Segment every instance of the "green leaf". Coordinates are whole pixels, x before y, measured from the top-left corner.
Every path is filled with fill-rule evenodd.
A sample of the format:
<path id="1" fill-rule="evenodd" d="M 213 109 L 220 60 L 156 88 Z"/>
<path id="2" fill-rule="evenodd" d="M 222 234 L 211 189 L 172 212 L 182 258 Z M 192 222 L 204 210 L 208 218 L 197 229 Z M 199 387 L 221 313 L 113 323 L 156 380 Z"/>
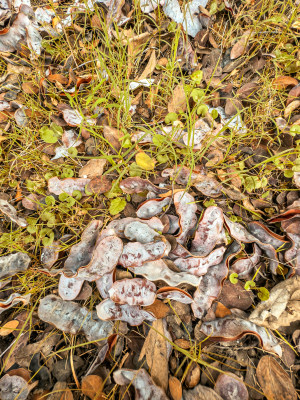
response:
<path id="1" fill-rule="evenodd" d="M 137 165 L 141 168 L 148 171 L 153 170 L 155 166 L 155 159 L 152 158 L 145 153 L 146 152 L 140 151 L 142 152 L 137 153 L 135 158 L 136 160 Z"/>
<path id="2" fill-rule="evenodd" d="M 265 287 L 262 287 L 258 288 L 258 296 L 261 301 L 265 301 L 269 299 L 269 293 L 268 289 L 265 288 Z"/>
<path id="3" fill-rule="evenodd" d="M 111 215 L 116 215 L 122 211 L 123 211 L 126 205 L 126 200 L 123 198 L 119 197 L 112 200 L 111 200 L 110 204 L 109 211 Z"/>
<path id="4" fill-rule="evenodd" d="M 68 150 L 68 155 L 69 153 L 70 157 L 76 157 L 78 153 L 77 149 L 74 147 L 70 147 Z"/>
<path id="5" fill-rule="evenodd" d="M 216 205 L 215 200 L 213 199 L 208 200 L 204 201 L 203 205 L 206 207 L 208 207 Z"/>
<path id="6" fill-rule="evenodd" d="M 164 136 L 158 134 L 154 134 L 153 137 L 153 144 L 157 147 L 158 147 L 162 146 L 165 142 L 165 140 L 166 140 Z"/>
<path id="7" fill-rule="evenodd" d="M 61 136 L 63 133 L 63 128 L 55 123 L 53 122 L 50 124 L 50 128 L 56 135 Z"/>
<path id="8" fill-rule="evenodd" d="M 49 127 L 43 126 L 39 131 L 41 139 L 45 142 L 50 144 L 55 143 L 58 141 L 59 137 L 60 136 L 51 129 Z"/>
<path id="9" fill-rule="evenodd" d="M 81 200 L 82 196 L 82 193 L 78 190 L 74 190 L 72 194 L 72 198 L 73 196 L 77 201 Z"/>
<path id="10" fill-rule="evenodd" d="M 161 154 L 157 155 L 157 161 L 160 163 L 165 163 L 170 160 L 169 159 L 168 155 L 164 155 Z"/>
<path id="11" fill-rule="evenodd" d="M 69 196 L 67 193 L 63 192 L 64 193 L 59 194 L 59 200 L 61 201 L 65 201 Z"/>
<path id="12" fill-rule="evenodd" d="M 194 89 L 192 90 L 190 95 L 195 103 L 199 103 L 197 102 L 202 101 L 205 95 L 204 91 L 201 89 Z"/>
<path id="13" fill-rule="evenodd" d="M 142 169 L 135 163 L 137 162 L 134 162 L 130 164 L 129 171 L 129 175 L 132 177 L 139 176 L 139 178 L 142 174 Z"/>
<path id="14" fill-rule="evenodd" d="M 178 119 L 178 117 L 177 113 L 173 112 L 171 112 L 167 114 L 165 118 L 165 122 L 166 124 L 170 124 Z"/>
<path id="15" fill-rule="evenodd" d="M 203 71 L 201 70 L 197 70 L 199 71 L 194 71 L 191 75 L 191 80 L 195 82 L 198 85 L 200 85 L 202 81 L 203 77 Z"/>
<path id="16" fill-rule="evenodd" d="M 290 170 L 285 170 L 284 172 L 284 176 L 287 178 L 292 178 L 294 174 L 294 171 Z"/>
<path id="17" fill-rule="evenodd" d="M 54 206 L 55 204 L 55 200 L 54 196 L 50 195 L 45 197 L 45 201 L 46 205 L 50 206 Z"/>
<path id="18" fill-rule="evenodd" d="M 208 106 L 204 104 L 200 105 L 197 109 L 197 113 L 198 115 L 203 117 L 207 114 L 208 110 Z"/>
<path id="19" fill-rule="evenodd" d="M 229 277 L 229 279 L 232 284 L 236 284 L 238 283 L 238 279 L 236 278 L 238 278 L 238 274 L 236 273 L 231 273 Z"/>
<path id="20" fill-rule="evenodd" d="M 214 120 L 217 119 L 218 115 L 219 115 L 217 110 L 215 109 L 214 108 L 211 112 L 211 115 Z"/>
<path id="21" fill-rule="evenodd" d="M 256 286 L 254 281 L 250 280 L 251 281 L 247 281 L 244 286 L 244 289 L 248 291 L 252 289 L 250 288 L 254 288 Z"/>

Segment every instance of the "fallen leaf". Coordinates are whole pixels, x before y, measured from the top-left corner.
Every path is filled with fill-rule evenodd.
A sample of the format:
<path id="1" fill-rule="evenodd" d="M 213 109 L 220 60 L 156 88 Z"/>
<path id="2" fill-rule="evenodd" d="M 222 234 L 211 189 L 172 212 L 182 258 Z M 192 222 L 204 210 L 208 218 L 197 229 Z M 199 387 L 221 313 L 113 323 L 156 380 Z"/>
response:
<path id="1" fill-rule="evenodd" d="M 1 199 L 0 200 L 0 211 L 5 215 L 13 222 L 17 224 L 17 225 L 21 227 L 25 227 L 28 225 L 25 219 L 17 215 L 17 210 L 10 204 L 5 200 Z"/>
<path id="2" fill-rule="evenodd" d="M 66 388 L 63 392 L 60 398 L 60 400 L 73 400 L 73 396 L 72 391 L 68 388 Z"/>
<path id="3" fill-rule="evenodd" d="M 179 380 L 174 376 L 170 376 L 169 379 L 169 389 L 171 396 L 172 400 L 181 400 L 182 398 L 182 386 Z"/>
<path id="4" fill-rule="evenodd" d="M 156 161 L 152 158 L 148 156 L 145 152 L 140 152 L 138 153 L 137 153 L 135 158 L 136 160 L 137 165 L 141 168 L 147 171 L 153 170 L 155 166 Z"/>
<path id="5" fill-rule="evenodd" d="M 223 400 L 231 400 L 235 399 L 244 400 L 248 400 L 249 397 L 247 389 L 245 385 L 240 378 L 236 375 L 232 373 L 227 372 L 219 375 L 216 382 L 214 386 L 214 390 L 221 396 Z"/>
<path id="6" fill-rule="evenodd" d="M 271 333 L 266 331 L 266 329 L 244 319 L 232 316 L 226 316 L 228 317 L 221 318 L 208 322 L 203 322 L 200 328 L 201 332 L 210 337 L 210 339 L 218 341 L 234 341 L 248 334 L 256 336 L 259 340 L 260 344 L 264 350 L 278 354 L 281 358 L 282 350 L 277 339 Z"/>
<path id="7" fill-rule="evenodd" d="M 293 111 L 295 111 L 300 105 L 300 100 L 293 100 L 293 101 L 289 103 L 289 105 L 285 108 L 284 113 L 284 118 L 286 118 L 287 119 Z"/>
<path id="8" fill-rule="evenodd" d="M 112 187 L 112 183 L 111 182 L 106 176 L 101 176 L 103 177 L 98 177 L 91 179 L 89 183 L 86 185 L 86 189 L 87 193 L 97 194 L 97 195 L 109 192 Z"/>
<path id="9" fill-rule="evenodd" d="M 148 62 L 144 70 L 141 75 L 137 78 L 137 81 L 139 81 L 143 80 L 148 77 L 148 75 L 152 74 L 152 73 L 155 69 L 157 63 L 156 59 L 155 50 L 154 48 L 151 52 L 151 54 Z"/>
<path id="10" fill-rule="evenodd" d="M 184 304 L 190 304 L 194 301 L 193 300 L 192 296 L 187 292 L 182 289 L 174 287 L 175 288 L 169 287 L 163 287 L 157 290 L 157 298 L 166 300 L 164 299 L 174 300 Z"/>
<path id="11" fill-rule="evenodd" d="M 156 299 L 154 302 L 154 303 L 149 306 L 144 307 L 145 310 L 148 311 L 152 314 L 158 319 L 165 318 L 170 311 L 170 308 L 164 303 L 160 300 Z"/>
<path id="12" fill-rule="evenodd" d="M 298 80 L 290 76 L 280 76 L 276 78 L 275 78 L 273 82 L 273 86 L 279 89 L 284 89 L 288 87 L 289 86 L 294 86 L 298 84 Z"/>
<path id="13" fill-rule="evenodd" d="M 295 276 L 279 283 L 271 289 L 269 299 L 260 303 L 251 314 L 249 318 L 250 321 L 258 325 L 266 327 L 274 330 L 289 326 L 300 319 L 300 291 L 299 293 L 300 276 Z"/>
<path id="14" fill-rule="evenodd" d="M 201 369 L 198 363 L 197 362 L 193 362 L 190 366 L 189 370 L 188 371 L 184 382 L 186 386 L 187 387 L 191 389 L 193 388 L 199 383 L 201 374 Z"/>
<path id="15" fill-rule="evenodd" d="M 178 84 L 173 91 L 171 99 L 168 104 L 168 111 L 169 113 L 174 112 L 174 113 L 183 112 L 186 110 L 187 106 L 187 101 L 185 92 L 183 84 Z"/>
<path id="16" fill-rule="evenodd" d="M 282 368 L 274 358 L 268 355 L 261 357 L 256 370 L 256 375 L 260 385 L 265 395 L 268 400 L 295 400 L 298 398 L 297 393 L 294 387 L 290 377 Z"/>
<path id="17" fill-rule="evenodd" d="M 0 328 L 0 336 L 3 337 L 8 335 L 12 333 L 18 326 L 20 321 L 14 320 L 8 322 L 1 327 Z"/>
<path id="18" fill-rule="evenodd" d="M 245 99 L 249 97 L 254 93 L 256 92 L 259 86 L 258 83 L 254 82 L 248 82 L 240 87 L 237 91 L 237 96 L 241 99 Z"/>
<path id="19" fill-rule="evenodd" d="M 294 77 L 289 79 L 294 79 L 297 83 L 295 85 L 289 92 L 286 104 L 288 105 L 293 101 L 297 99 L 300 95 L 300 86 L 298 82 Z"/>
<path id="20" fill-rule="evenodd" d="M 104 344 L 106 339 L 113 333 L 113 325 L 109 322 L 99 320 L 95 315 L 90 313 L 86 308 L 82 307 L 77 303 L 70 301 L 65 301 L 54 295 L 48 295 L 42 299 L 41 299 L 38 310 L 38 316 L 43 321 L 51 324 L 64 332 L 73 334 L 84 333 L 88 341 L 99 341 L 100 344 Z"/>
<path id="21" fill-rule="evenodd" d="M 8 375 L 13 376 L 19 376 L 25 380 L 27 382 L 29 382 L 31 378 L 31 374 L 30 373 L 27 369 L 23 368 L 18 368 L 16 369 L 11 369 L 8 371 L 7 372 Z"/>
<path id="22" fill-rule="evenodd" d="M 154 383 L 160 387 L 166 392 L 168 385 L 168 370 L 169 372 L 168 363 L 170 354 L 169 350 L 171 346 L 166 339 L 171 340 L 171 336 L 167 329 L 166 320 L 160 319 L 153 322 L 140 353 L 139 360 L 142 360 L 145 355 L 147 363 L 149 369 L 151 378 L 153 379 Z"/>
<path id="23" fill-rule="evenodd" d="M 92 400 L 102 400 L 107 397 L 102 394 L 103 382 L 102 378 L 100 376 L 96 375 L 90 375 L 83 377 L 81 385 L 81 390 L 83 394 L 87 396 Z"/>
<path id="24" fill-rule="evenodd" d="M 105 159 L 92 159 L 87 162 L 87 164 L 82 167 L 79 171 L 79 177 L 82 178 L 87 178 L 91 179 L 102 176 L 104 168 L 107 164 L 107 160 Z"/>
<path id="25" fill-rule="evenodd" d="M 153 381 L 148 374 L 144 369 L 137 370 L 123 369 L 121 368 L 113 373 L 113 377 L 115 381 L 118 385 L 127 385 L 132 384 L 135 389 L 135 400 L 168 400 L 168 398 L 160 387 L 156 386 Z"/>
<path id="26" fill-rule="evenodd" d="M 106 125 L 103 128 L 103 134 L 105 138 L 111 146 L 111 147 L 117 151 L 119 151 L 121 148 L 121 141 L 124 136 L 124 133 L 120 130 L 116 128 Z"/>
<path id="27" fill-rule="evenodd" d="M 217 318 L 223 318 L 227 316 L 232 314 L 230 310 L 221 303 L 219 302 L 217 302 L 217 306 L 215 312 L 216 319 Z"/>
<path id="28" fill-rule="evenodd" d="M 249 44 L 248 44 L 250 39 L 253 35 L 250 30 L 247 30 L 242 36 L 240 40 L 232 47 L 230 55 L 230 59 L 233 60 L 243 55 L 249 48 Z"/>

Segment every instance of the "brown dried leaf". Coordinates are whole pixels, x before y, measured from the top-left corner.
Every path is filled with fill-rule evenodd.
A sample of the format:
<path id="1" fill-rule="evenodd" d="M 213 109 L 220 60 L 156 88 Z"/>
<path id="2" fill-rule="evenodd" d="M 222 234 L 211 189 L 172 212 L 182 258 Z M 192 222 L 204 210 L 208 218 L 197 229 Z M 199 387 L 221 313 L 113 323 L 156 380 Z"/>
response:
<path id="1" fill-rule="evenodd" d="M 165 318 L 170 311 L 170 309 L 166 304 L 161 301 L 157 299 L 156 299 L 153 304 L 149 305 L 151 306 L 144 307 L 144 309 L 152 314 L 158 319 Z"/>
<path id="2" fill-rule="evenodd" d="M 297 109 L 300 105 L 300 100 L 293 100 L 293 101 L 289 103 L 289 104 L 285 109 L 284 114 L 284 118 L 286 118 L 287 119 L 293 111 Z"/>
<path id="3" fill-rule="evenodd" d="M 199 253 L 199 255 L 204 256 L 208 255 L 214 248 L 217 244 L 221 244 L 226 243 L 226 237 L 225 232 L 223 228 L 224 219 L 222 210 L 218 207 L 214 206 L 209 206 L 204 212 L 198 224 L 194 239 L 192 243 L 191 251 Z"/>
<path id="4" fill-rule="evenodd" d="M 151 281 L 156 281 L 161 280 L 165 282 L 171 286 L 177 286 L 183 283 L 187 283 L 193 286 L 197 287 L 201 281 L 201 277 L 197 277 L 188 273 L 178 272 L 174 273 L 166 264 L 163 260 L 158 260 L 156 261 L 148 262 L 137 268 L 130 268 L 131 271 L 135 273 L 143 276 Z"/>
<path id="5" fill-rule="evenodd" d="M 60 395 L 60 400 L 73 400 L 73 396 L 72 391 L 68 388 L 66 388 L 63 392 L 61 396 Z"/>
<path id="6" fill-rule="evenodd" d="M 14 320 L 8 322 L 1 327 L 0 328 L 0 337 L 4 337 L 10 334 L 18 327 L 20 321 Z"/>
<path id="7" fill-rule="evenodd" d="M 84 395 L 89 397 L 92 400 L 102 400 L 106 398 L 106 397 L 102 392 L 103 385 L 103 381 L 101 377 L 97 375 L 89 375 L 82 378 L 81 390 Z"/>
<path id="8" fill-rule="evenodd" d="M 22 200 L 22 204 L 25 209 L 36 211 L 40 207 L 39 204 L 38 204 L 43 197 L 44 196 L 33 194 L 35 193 L 32 193 L 26 197 L 25 196 Z"/>
<path id="9" fill-rule="evenodd" d="M 218 318 L 223 318 L 227 316 L 232 314 L 230 310 L 221 303 L 219 302 L 217 302 L 217 305 L 215 311 L 215 317 Z"/>
<path id="10" fill-rule="evenodd" d="M 201 369 L 198 363 L 194 362 L 193 362 L 190 367 L 186 376 L 185 380 L 185 384 L 188 388 L 192 389 L 193 388 L 199 383 L 201 374 Z"/>
<path id="11" fill-rule="evenodd" d="M 119 264 L 125 268 L 132 267 L 140 267 L 145 263 L 151 261 L 157 260 L 168 255 L 171 248 L 170 244 L 162 237 L 162 239 L 155 242 L 151 243 L 142 244 L 138 242 L 130 243 L 124 245 L 123 251 L 119 259 Z"/>
<path id="12" fill-rule="evenodd" d="M 180 381 L 174 376 L 170 376 L 169 379 L 169 389 L 171 396 L 172 400 L 181 400 L 182 398 L 182 386 Z"/>
<path id="13" fill-rule="evenodd" d="M 186 192 L 183 191 L 175 193 L 174 198 L 174 203 L 176 211 L 179 216 L 179 223 L 181 232 L 177 236 L 177 240 L 179 244 L 184 244 L 186 240 L 190 230 L 193 229 L 197 222 L 196 212 L 197 210 L 197 206 L 195 200 L 193 196 Z"/>
<path id="14" fill-rule="evenodd" d="M 116 304 L 110 299 L 106 299 L 96 306 L 97 314 L 101 321 L 119 320 L 128 323 L 133 326 L 137 326 L 141 324 L 144 320 L 153 321 L 156 319 L 151 313 L 141 309 L 139 306 L 131 306 L 127 304 L 122 305 Z"/>
<path id="15" fill-rule="evenodd" d="M 166 198 L 151 199 L 144 202 L 139 206 L 136 213 L 137 217 L 145 219 L 149 219 L 163 212 L 164 208 L 169 206 L 171 202 L 171 198 L 169 197 L 164 197 Z"/>
<path id="16" fill-rule="evenodd" d="M 236 375 L 232 373 L 227 372 L 219 375 L 214 387 L 214 390 L 225 400 L 231 400 L 235 399 L 244 400 L 248 400 L 249 397 L 247 388 L 240 378 Z"/>
<path id="17" fill-rule="evenodd" d="M 288 87 L 289 86 L 294 86 L 298 84 L 298 80 L 290 76 L 280 76 L 276 78 L 275 78 L 273 82 L 273 86 L 279 89 L 284 89 Z"/>
<path id="18" fill-rule="evenodd" d="M 235 98 L 227 98 L 226 101 L 225 108 L 225 112 L 226 116 L 231 117 L 236 114 L 243 109 L 243 105 L 241 101 L 239 99 Z"/>
<path id="19" fill-rule="evenodd" d="M 154 48 L 151 52 L 151 54 L 148 62 L 144 70 L 141 75 L 137 78 L 136 77 L 136 81 L 139 81 L 144 79 L 148 77 L 148 75 L 152 74 L 152 73 L 155 69 L 157 63 L 156 59 L 155 50 Z"/>
<path id="20" fill-rule="evenodd" d="M 13 376 L 19 376 L 25 380 L 27 382 L 29 382 L 31 378 L 31 374 L 30 373 L 27 369 L 23 368 L 18 368 L 16 369 L 11 369 L 8 371 L 7 372 L 8 375 Z"/>
<path id="21" fill-rule="evenodd" d="M 185 111 L 187 107 L 187 101 L 185 92 L 183 84 L 180 84 L 175 87 L 172 96 L 168 104 L 168 112 L 170 113 L 172 112 L 177 113 L 181 111 Z"/>
<path id="22" fill-rule="evenodd" d="M 101 341 L 102 344 L 113 332 L 113 325 L 109 322 L 100 321 L 96 316 L 91 314 L 87 309 L 72 301 L 65 301 L 54 295 L 48 295 L 40 301 L 38 312 L 39 318 L 43 321 L 51 324 L 64 332 L 70 333 L 74 335 L 80 333 L 84 333 L 88 341 Z"/>
<path id="23" fill-rule="evenodd" d="M 229 308 L 234 308 L 242 310 L 247 310 L 252 305 L 253 301 L 253 296 L 252 292 L 244 289 L 244 284 L 239 281 L 235 284 L 233 284 L 228 280 L 226 280 L 223 287 L 218 300 L 225 306 Z"/>
<path id="24" fill-rule="evenodd" d="M 294 387 L 290 377 L 282 368 L 274 358 L 268 355 L 261 358 L 258 364 L 256 372 L 257 378 L 266 398 L 269 400 L 297 400 L 298 398 L 297 393 Z"/>
<path id="25" fill-rule="evenodd" d="M 239 57 L 245 53 L 249 48 L 248 42 L 252 35 L 250 30 L 247 30 L 242 36 L 240 40 L 232 47 L 230 55 L 231 60 L 233 60 Z"/>
<path id="26" fill-rule="evenodd" d="M 265 328 L 256 325 L 252 322 L 237 317 L 231 316 L 226 317 L 207 322 L 202 323 L 200 330 L 206 335 L 212 339 L 216 341 L 233 341 L 237 340 L 246 335 L 250 334 L 256 336 L 259 340 L 260 344 L 264 350 L 278 354 L 280 357 L 282 354 L 282 350 L 277 339 L 270 333 L 272 332 L 267 332 Z"/>
<path id="27" fill-rule="evenodd" d="M 258 87 L 258 83 L 254 82 L 249 82 L 245 84 L 242 87 L 237 90 L 237 96 L 241 99 L 245 99 L 249 97 L 256 91 Z"/>
<path id="28" fill-rule="evenodd" d="M 21 227 L 25 227 L 28 225 L 25 219 L 17 215 L 17 210 L 10 204 L 5 200 L 1 199 L 0 200 L 0 211 L 5 215 L 13 222 L 17 224 L 17 225 Z"/>
<path id="29" fill-rule="evenodd" d="M 166 321 L 162 319 L 152 322 L 152 328 L 154 329 L 150 329 L 140 353 L 139 360 L 141 360 L 145 356 L 150 373 L 151 377 L 156 385 L 160 386 L 165 392 L 168 387 L 168 373 L 169 371 L 168 364 L 170 353 L 169 349 L 171 345 L 167 342 L 166 338 L 171 340 L 171 336 L 167 329 Z"/>
<path id="30" fill-rule="evenodd" d="M 19 252 L 18 253 L 10 254 L 9 255 L 0 257 L 0 279 L 7 278 L 5 277 L 10 277 L 20 272 L 23 272 L 27 270 L 31 261 L 30 257 L 25 253 Z"/>
<path id="31" fill-rule="evenodd" d="M 39 88 L 36 83 L 35 85 L 33 82 L 24 82 L 22 85 L 22 90 L 27 94 L 38 94 L 39 92 Z"/>
<path id="32" fill-rule="evenodd" d="M 192 275 L 201 276 L 206 274 L 209 268 L 217 264 L 221 263 L 224 254 L 227 249 L 223 246 L 214 250 L 207 256 L 196 256 L 185 258 L 178 258 L 174 260 L 175 265 L 183 272 L 187 272 Z"/>
<path id="33" fill-rule="evenodd" d="M 87 164 L 82 167 L 79 171 L 79 177 L 82 178 L 87 178 L 91 179 L 102 176 L 104 168 L 107 164 L 107 160 L 105 159 L 92 159 L 87 162 Z"/>
<path id="34" fill-rule="evenodd" d="M 276 330 L 289 325 L 292 323 L 300 320 L 300 292 L 299 288 L 300 280 L 300 276 L 294 276 L 274 286 L 270 292 L 270 296 L 268 300 L 260 302 L 250 316 L 249 320 L 255 324 Z"/>
<path id="35" fill-rule="evenodd" d="M 300 86 L 298 82 L 295 78 L 289 78 L 291 79 L 295 79 L 293 80 L 297 81 L 296 86 L 293 87 L 290 91 L 288 95 L 287 102 L 286 104 L 289 105 L 290 103 L 298 98 L 299 98 L 300 94 Z"/>
<path id="36" fill-rule="evenodd" d="M 221 184 L 216 179 L 211 176 L 207 176 L 201 175 L 199 174 L 193 185 L 196 189 L 204 195 L 206 196 L 215 198 L 220 196 L 222 194 L 222 190 L 224 190 L 224 189 Z"/>
<path id="37" fill-rule="evenodd" d="M 122 304 L 126 304 L 134 306 L 148 306 L 154 303 L 156 294 L 156 286 L 151 282 L 145 279 L 137 278 L 131 279 L 125 279 L 114 282 L 111 288 L 108 292 L 110 297 L 115 303 Z"/>
<path id="38" fill-rule="evenodd" d="M 168 398 L 160 387 L 156 386 L 148 374 L 144 369 L 137 370 L 123 369 L 119 369 L 112 374 L 116 383 L 120 385 L 127 385 L 132 384 L 135 389 L 135 400 L 168 400 Z"/>
<path id="39" fill-rule="evenodd" d="M 54 82 L 58 82 L 63 85 L 67 85 L 69 80 L 69 79 L 61 74 L 51 74 L 47 76 L 47 79 L 51 82 L 56 83 Z"/>
<path id="40" fill-rule="evenodd" d="M 117 151 L 119 151 L 121 148 L 121 141 L 124 136 L 124 133 L 121 131 L 113 127 L 106 125 L 103 128 L 103 134 L 105 138 L 111 146 L 111 147 Z"/>
<path id="41" fill-rule="evenodd" d="M 62 193 L 66 193 L 72 196 L 73 192 L 76 190 L 80 191 L 85 197 L 85 187 L 90 181 L 90 179 L 80 178 L 72 178 L 60 179 L 57 177 L 53 177 L 48 180 L 48 188 L 49 192 L 58 195 Z"/>
<path id="42" fill-rule="evenodd" d="M 111 189 L 112 185 L 111 181 L 105 176 L 101 176 L 103 177 L 98 177 L 94 178 L 88 183 L 86 187 L 87 191 L 97 195 L 102 194 L 107 192 Z"/>

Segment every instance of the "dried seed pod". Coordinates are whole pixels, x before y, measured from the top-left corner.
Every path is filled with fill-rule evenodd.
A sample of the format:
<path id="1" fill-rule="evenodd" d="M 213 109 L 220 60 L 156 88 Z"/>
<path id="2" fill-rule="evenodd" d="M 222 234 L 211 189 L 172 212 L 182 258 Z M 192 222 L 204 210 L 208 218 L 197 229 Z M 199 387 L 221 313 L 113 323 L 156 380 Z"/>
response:
<path id="1" fill-rule="evenodd" d="M 133 306 L 148 306 L 154 303 L 156 295 L 156 286 L 151 282 L 145 279 L 137 278 L 131 279 L 125 279 L 114 282 L 111 288 L 108 292 L 110 297 L 115 303 L 122 304 L 127 304 Z"/>

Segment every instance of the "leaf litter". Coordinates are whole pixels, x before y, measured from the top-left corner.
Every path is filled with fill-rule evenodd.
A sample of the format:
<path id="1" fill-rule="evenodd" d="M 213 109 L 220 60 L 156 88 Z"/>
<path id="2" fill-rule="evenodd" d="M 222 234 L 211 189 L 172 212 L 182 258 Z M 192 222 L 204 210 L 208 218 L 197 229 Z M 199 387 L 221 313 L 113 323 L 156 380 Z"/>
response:
<path id="1" fill-rule="evenodd" d="M 300 268 L 299 205 L 299 68 L 296 49 L 297 21 L 292 22 L 282 46 L 282 33 L 288 20 L 281 5 L 245 3 L 222 1 L 139 1 L 136 8 L 128 1 L 83 3 L 76 1 L 67 5 L 56 3 L 50 5 L 3 1 L 0 8 L 2 71 L 0 82 L 0 161 L 4 167 L 0 177 L 3 189 L 0 200 L 1 334 L 1 350 L 10 369 L 4 367 L 0 382 L 1 398 L 47 395 L 61 385 L 54 368 L 61 360 L 64 364 L 63 384 L 57 398 L 77 398 L 73 388 L 90 398 L 180 399 L 207 398 L 260 398 L 262 391 L 267 398 L 295 398 L 299 360 L 296 356 L 299 313 L 298 277 Z M 245 11 L 258 22 L 257 28 L 242 16 Z M 22 361 L 15 353 L 26 345 Z M 260 30 L 264 31 L 266 42 L 259 44 Z M 77 366 L 84 360 L 88 373 Z M 270 33 L 278 38 L 268 43 Z"/>

